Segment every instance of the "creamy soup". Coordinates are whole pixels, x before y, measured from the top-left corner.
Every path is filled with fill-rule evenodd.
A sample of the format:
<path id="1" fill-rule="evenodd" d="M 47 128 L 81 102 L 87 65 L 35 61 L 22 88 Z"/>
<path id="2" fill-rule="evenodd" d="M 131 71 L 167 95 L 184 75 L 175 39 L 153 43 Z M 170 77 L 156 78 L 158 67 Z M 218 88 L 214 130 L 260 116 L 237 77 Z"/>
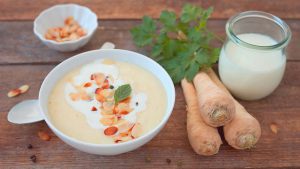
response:
<path id="1" fill-rule="evenodd" d="M 125 142 L 141 136 L 156 127 L 162 119 L 166 110 L 167 102 L 166 92 L 158 79 L 152 74 L 146 70 L 136 65 L 123 62 L 119 62 L 105 59 L 92 62 L 70 72 L 60 79 L 54 88 L 49 98 L 48 108 L 50 119 L 55 126 L 61 131 L 67 135 L 85 142 L 101 144 L 107 144 Z"/>

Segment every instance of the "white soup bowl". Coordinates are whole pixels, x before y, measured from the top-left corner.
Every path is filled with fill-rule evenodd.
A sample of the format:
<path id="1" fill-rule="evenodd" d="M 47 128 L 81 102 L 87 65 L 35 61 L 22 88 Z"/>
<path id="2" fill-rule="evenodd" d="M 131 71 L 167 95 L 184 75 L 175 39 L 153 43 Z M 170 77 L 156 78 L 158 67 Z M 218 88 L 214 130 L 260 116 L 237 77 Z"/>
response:
<path id="1" fill-rule="evenodd" d="M 131 51 L 116 49 L 103 49 L 99 50 L 94 50 L 79 54 L 64 61 L 55 67 L 47 76 L 43 82 L 39 94 L 39 99 L 38 99 L 40 111 L 43 117 L 47 124 L 54 133 L 62 140 L 66 143 L 75 148 L 84 152 L 101 155 L 114 155 L 124 153 L 135 149 L 143 145 L 151 140 L 154 136 L 158 134 L 160 130 L 164 127 L 168 120 L 172 112 L 174 106 L 175 98 L 175 90 L 174 85 L 170 77 L 166 71 L 157 63 L 151 59 L 141 54 L 136 53 Z M 106 58 L 137 65 L 145 69 L 154 75 L 162 84 L 166 93 L 167 97 L 167 107 L 164 115 L 162 120 L 157 126 L 147 133 L 136 139 L 127 142 L 115 144 L 94 144 L 78 140 L 67 135 L 62 132 L 54 125 L 49 117 L 48 110 L 48 100 L 51 93 L 54 87 L 61 78 L 69 72 L 86 64 L 99 59 L 103 59 Z"/>

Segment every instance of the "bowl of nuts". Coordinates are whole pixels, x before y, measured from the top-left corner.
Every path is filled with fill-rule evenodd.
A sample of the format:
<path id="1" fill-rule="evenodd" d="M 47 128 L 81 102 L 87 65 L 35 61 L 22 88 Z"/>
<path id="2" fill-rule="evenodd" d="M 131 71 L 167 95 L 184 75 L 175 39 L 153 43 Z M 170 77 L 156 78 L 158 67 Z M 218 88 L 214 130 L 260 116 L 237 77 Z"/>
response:
<path id="1" fill-rule="evenodd" d="M 40 13 L 38 17 L 34 21 L 34 26 L 33 30 L 36 36 L 46 45 L 50 48 L 59 51 L 64 52 L 73 51 L 78 49 L 83 46 L 89 41 L 96 30 L 98 26 L 97 15 L 88 8 L 86 7 L 74 4 L 63 4 L 61 5 L 56 5 L 47 9 Z"/>

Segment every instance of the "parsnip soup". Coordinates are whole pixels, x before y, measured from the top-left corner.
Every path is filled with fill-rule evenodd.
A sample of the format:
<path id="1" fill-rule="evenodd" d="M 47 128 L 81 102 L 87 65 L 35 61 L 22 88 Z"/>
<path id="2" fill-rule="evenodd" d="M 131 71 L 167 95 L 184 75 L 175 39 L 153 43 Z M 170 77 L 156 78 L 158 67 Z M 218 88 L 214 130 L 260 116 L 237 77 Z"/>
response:
<path id="1" fill-rule="evenodd" d="M 167 96 L 163 86 L 155 76 L 146 70 L 136 65 L 107 59 L 103 59 L 92 62 L 70 72 L 60 79 L 54 88 L 49 98 L 48 109 L 50 119 L 55 126 L 61 131 L 67 135 L 85 142 L 101 144 L 113 144 L 128 141 L 139 137 L 153 129 L 160 123 L 166 111 L 167 103 Z"/>

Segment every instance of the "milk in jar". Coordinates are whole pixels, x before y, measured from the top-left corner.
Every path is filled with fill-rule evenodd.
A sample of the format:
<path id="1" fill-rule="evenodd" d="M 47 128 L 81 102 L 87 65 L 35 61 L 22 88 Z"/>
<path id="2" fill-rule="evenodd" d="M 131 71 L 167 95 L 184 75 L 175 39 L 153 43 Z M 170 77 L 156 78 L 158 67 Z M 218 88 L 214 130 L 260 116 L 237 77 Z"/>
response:
<path id="1" fill-rule="evenodd" d="M 286 59 L 284 55 L 281 50 L 269 51 L 265 51 L 263 52 L 238 46 L 232 42 L 228 42 L 226 47 L 222 49 L 219 60 L 219 71 L 222 82 L 225 84 L 232 93 L 234 95 L 239 98 L 246 100 L 250 100 L 259 99 L 264 97 L 270 94 L 279 84 L 281 80 L 284 73 L 286 63 Z M 268 46 L 275 45 L 277 42 L 270 37 L 260 34 L 249 33 L 237 35 L 240 39 L 251 44 L 258 44 L 264 46 Z"/>
<path id="2" fill-rule="evenodd" d="M 224 84 L 235 97 L 245 100 L 255 100 L 263 98 L 271 94 L 278 86 L 283 77 L 286 64 L 286 48 L 291 38 L 291 32 L 287 24 L 279 18 L 271 14 L 258 11 L 247 11 L 236 15 L 230 18 L 226 24 L 226 30 L 227 38 L 220 53 L 219 62 L 219 74 L 221 79 Z"/>

